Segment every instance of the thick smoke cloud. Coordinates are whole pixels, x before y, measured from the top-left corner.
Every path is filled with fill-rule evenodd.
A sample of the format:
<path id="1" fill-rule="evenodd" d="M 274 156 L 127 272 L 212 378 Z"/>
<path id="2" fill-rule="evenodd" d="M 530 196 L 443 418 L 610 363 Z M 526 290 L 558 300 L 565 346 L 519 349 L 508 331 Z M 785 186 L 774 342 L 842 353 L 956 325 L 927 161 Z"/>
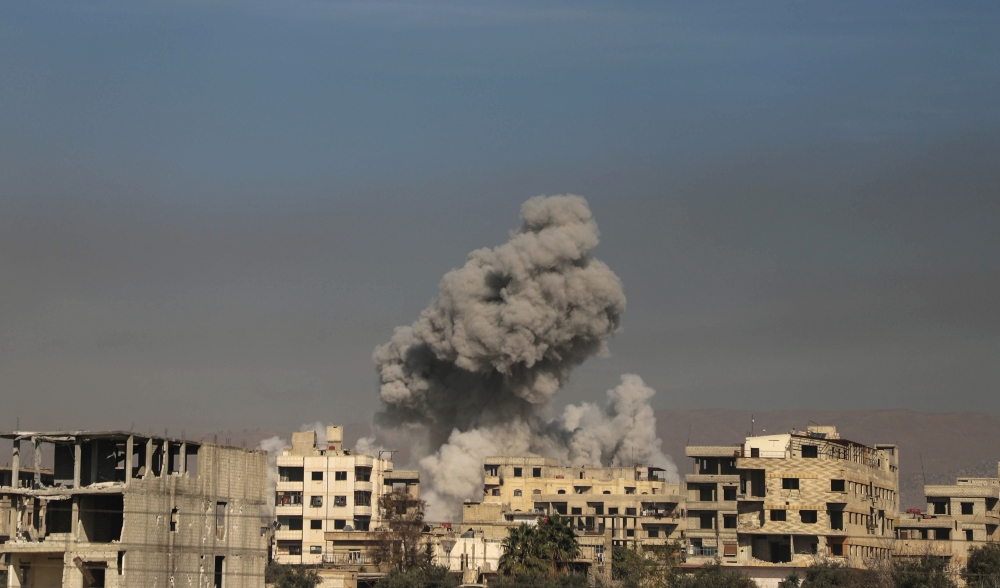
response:
<path id="1" fill-rule="evenodd" d="M 384 410 L 376 415 L 375 427 L 380 441 L 408 444 L 422 470 L 432 517 L 453 516 L 461 499 L 481 496 L 482 459 L 491 455 L 543 455 L 574 464 L 627 463 L 634 451 L 635 460 L 671 468 L 670 459 L 660 452 L 653 413 L 648 403 L 654 392 L 637 376 L 624 376 L 621 384 L 609 393 L 609 405 L 603 408 L 590 404 L 566 407 L 562 417 L 547 421 L 540 416 L 575 367 L 593 355 L 606 352 L 606 341 L 617 331 L 626 301 L 621 281 L 608 266 L 590 256 L 600 237 L 586 200 L 579 196 L 534 197 L 521 206 L 522 227 L 502 246 L 470 252 L 465 265 L 444 275 L 438 296 L 411 326 L 397 328 L 391 340 L 374 351 Z M 360 446 L 372 449 L 374 441 L 365 438 Z"/>

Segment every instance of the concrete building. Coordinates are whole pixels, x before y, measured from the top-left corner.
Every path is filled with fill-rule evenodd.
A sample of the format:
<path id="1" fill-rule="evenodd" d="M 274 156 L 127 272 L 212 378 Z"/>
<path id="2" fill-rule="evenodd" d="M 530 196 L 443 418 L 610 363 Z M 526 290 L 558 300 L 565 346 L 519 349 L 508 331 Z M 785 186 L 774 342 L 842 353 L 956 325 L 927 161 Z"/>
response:
<path id="1" fill-rule="evenodd" d="M 484 485 L 482 501 L 467 501 L 463 506 L 462 539 L 452 548 L 449 565 L 453 570 L 466 572 L 473 561 L 480 573 L 495 571 L 501 551 L 499 544 L 507 535 L 508 528 L 522 523 L 535 524 L 538 517 L 556 514 L 570 518 L 581 546 L 581 556 L 576 564 L 594 573 L 605 574 L 610 572 L 610 551 L 613 546 L 640 545 L 650 548 L 683 541 L 683 498 L 680 484 L 667 483 L 662 469 L 647 466 L 605 467 L 582 466 L 578 467 L 560 466 L 557 460 L 537 457 L 491 457 L 484 460 Z"/>
<path id="2" fill-rule="evenodd" d="M 275 509 L 276 522 L 274 560 L 284 564 L 327 564 L 353 566 L 370 565 L 367 552 L 374 539 L 374 531 L 382 525 L 378 505 L 379 497 L 395 489 L 403 489 L 415 498 L 419 498 L 419 474 L 412 470 L 394 470 L 392 462 L 381 457 L 356 454 L 343 448 L 343 427 L 331 426 L 327 428 L 327 444 L 318 448 L 316 434 L 312 431 L 292 433 L 292 446 L 275 458 L 279 477 L 276 484 Z"/>
<path id="3" fill-rule="evenodd" d="M 898 482 L 898 449 L 893 445 L 867 446 L 841 438 L 834 427 L 812 426 L 803 432 L 749 437 L 737 446 L 687 446 L 686 455 L 694 460 L 694 471 L 686 476 L 687 565 L 698 566 L 720 559 L 723 565 L 739 567 L 762 586 L 776 585 L 778 580 L 823 558 L 859 567 L 865 560 L 890 557 L 899 513 Z"/>
<path id="4" fill-rule="evenodd" d="M 894 554 L 899 557 L 919 557 L 927 555 L 944 558 L 952 571 L 959 572 L 966 564 L 969 549 L 1000 540 L 1000 465 L 998 465 L 998 478 L 958 478 L 955 485 L 927 485 L 924 489 L 927 503 L 926 512 L 915 508 L 902 515 L 896 528 L 896 540 L 893 545 Z"/>
<path id="5" fill-rule="evenodd" d="M 19 432 L 0 434 L 13 443 L 11 471 L 0 491 L 0 519 L 8 532 L 0 544 L 0 558 L 6 563 L 7 585 L 12 588 L 89 587 L 167 588 L 172 586 L 264 588 L 263 573 L 267 557 L 265 509 L 266 452 L 125 432 Z M 32 444 L 35 456 L 47 445 L 54 455 L 54 469 L 47 477 L 36 459 L 29 484 L 24 484 L 19 452 L 24 443 Z"/>

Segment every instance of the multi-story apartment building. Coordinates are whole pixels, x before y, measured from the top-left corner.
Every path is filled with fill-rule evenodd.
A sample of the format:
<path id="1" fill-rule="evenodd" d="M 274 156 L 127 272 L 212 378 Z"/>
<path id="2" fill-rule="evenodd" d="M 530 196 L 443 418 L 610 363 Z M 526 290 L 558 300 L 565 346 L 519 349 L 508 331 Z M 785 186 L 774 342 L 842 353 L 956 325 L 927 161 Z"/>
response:
<path id="1" fill-rule="evenodd" d="M 493 571 L 501 553 L 499 543 L 506 536 L 509 527 L 523 523 L 534 524 L 540 516 L 556 514 L 567 517 L 576 531 L 581 548 L 581 556 L 575 564 L 601 576 L 610 572 L 610 551 L 613 546 L 643 545 L 651 548 L 683 540 L 683 501 L 680 484 L 666 482 L 662 468 L 640 466 L 626 467 L 560 466 L 557 460 L 537 457 L 489 457 L 484 462 L 484 485 L 482 501 L 467 501 L 463 506 L 462 539 L 452 550 L 450 567 L 466 573 L 470 561 L 476 563 L 478 573 Z"/>
<path id="2" fill-rule="evenodd" d="M 926 511 L 911 510 L 901 516 L 896 529 L 896 540 L 893 545 L 894 554 L 901 557 L 920 557 L 928 555 L 944 558 L 952 571 L 958 571 L 966 565 L 969 550 L 1000 539 L 1000 465 L 998 465 L 998 478 L 958 478 L 955 485 L 927 485 L 924 489 L 927 504 Z"/>
<path id="3" fill-rule="evenodd" d="M 0 434 L 13 443 L 10 477 L 4 475 L 0 489 L 0 519 L 6 535 L 0 539 L 0 561 L 5 562 L 6 586 L 13 588 L 69 587 L 123 587 L 166 588 L 176 586 L 263 588 L 267 555 L 265 510 L 267 457 L 266 452 L 127 432 L 18 432 Z M 32 445 L 34 455 L 54 455 L 54 467 L 47 474 L 36 458 L 27 484 L 19 453 L 25 442 Z"/>
<path id="4" fill-rule="evenodd" d="M 370 543 L 371 533 L 381 525 L 378 501 L 380 496 L 397 488 L 406 490 L 411 496 L 419 497 L 419 477 L 416 471 L 394 470 L 391 460 L 373 456 L 356 454 L 343 448 L 343 427 L 330 425 L 326 432 L 326 445 L 317 448 L 315 431 L 292 433 L 292 445 L 275 458 L 279 479 L 276 484 L 275 509 L 276 522 L 274 560 L 286 564 L 361 563 L 364 554 L 364 546 Z"/>
<path id="5" fill-rule="evenodd" d="M 893 445 L 868 446 L 841 438 L 834 427 L 811 426 L 805 432 L 747 437 L 743 444 L 732 446 L 687 446 L 686 455 L 694 459 L 694 471 L 686 476 L 687 564 L 699 565 L 719 559 L 723 565 L 737 566 L 764 587 L 821 558 L 860 566 L 865 560 L 890 557 L 895 523 L 899 518 L 898 485 L 898 449 Z"/>

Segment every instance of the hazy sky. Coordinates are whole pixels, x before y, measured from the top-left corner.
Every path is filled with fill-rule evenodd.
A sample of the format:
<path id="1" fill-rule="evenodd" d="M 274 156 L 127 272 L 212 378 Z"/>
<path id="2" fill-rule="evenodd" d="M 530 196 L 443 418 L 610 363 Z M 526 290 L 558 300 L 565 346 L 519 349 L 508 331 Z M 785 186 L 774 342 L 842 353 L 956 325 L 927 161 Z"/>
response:
<path id="1" fill-rule="evenodd" d="M 518 206 L 531 195 L 572 192 L 588 197 L 603 234 L 596 254 L 624 279 L 629 306 L 610 358 L 593 360 L 577 371 L 560 400 L 599 399 L 624 371 L 638 373 L 659 392 L 656 407 L 827 408 L 904 407 L 928 411 L 996 411 L 1000 369 L 1000 7 L 996 2 L 857 2 L 651 3 L 216 1 L 0 2 L 0 429 L 23 428 L 128 428 L 197 432 L 231 428 L 290 429 L 306 421 L 351 422 L 368 418 L 378 405 L 371 351 L 428 304 L 441 276 L 477 247 L 498 245 L 517 224 Z"/>

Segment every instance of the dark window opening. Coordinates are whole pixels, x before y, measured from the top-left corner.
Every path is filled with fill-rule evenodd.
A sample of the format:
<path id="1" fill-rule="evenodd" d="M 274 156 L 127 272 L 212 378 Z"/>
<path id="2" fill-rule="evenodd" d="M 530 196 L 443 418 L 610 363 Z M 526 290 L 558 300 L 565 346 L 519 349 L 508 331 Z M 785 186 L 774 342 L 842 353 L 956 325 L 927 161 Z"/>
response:
<path id="1" fill-rule="evenodd" d="M 125 552 L 120 550 L 117 555 L 117 572 L 119 576 L 123 574 L 123 568 Z"/>
<path id="2" fill-rule="evenodd" d="M 843 544 L 839 543 L 834 543 L 830 545 L 831 555 L 836 556 L 843 556 Z"/>
<path id="3" fill-rule="evenodd" d="M 522 468 L 518 467 L 514 467 L 516 468 L 513 468 L 513 476 L 516 477 L 522 477 Z"/>
<path id="4" fill-rule="evenodd" d="M 974 534 L 973 530 L 966 530 L 965 532 L 967 541 L 973 541 L 974 539 Z"/>
<path id="5" fill-rule="evenodd" d="M 370 517 L 356 517 L 354 520 L 354 526 L 355 530 L 362 531 L 368 531 L 370 526 Z"/>
<path id="6" fill-rule="evenodd" d="M 311 472 L 311 480 L 314 481 L 322 481 L 323 479 L 323 472 L 321 471 L 315 471 Z"/>
<path id="7" fill-rule="evenodd" d="M 934 514 L 947 514 L 947 503 L 943 502 L 934 502 L 933 505 Z"/>
<path id="8" fill-rule="evenodd" d="M 84 586 L 90 588 L 104 588 L 106 579 L 106 563 L 102 562 L 87 562 L 84 564 L 90 578 L 84 577 Z"/>
<path id="9" fill-rule="evenodd" d="M 658 527 L 648 527 L 647 530 L 647 536 L 650 538 L 657 538 L 659 535 L 659 531 Z"/>
<path id="10" fill-rule="evenodd" d="M 344 529 L 346 524 L 346 520 L 340 519 L 335 519 L 334 522 L 334 529 L 337 530 L 342 530 Z"/>
<path id="11" fill-rule="evenodd" d="M 347 479 L 347 471 L 335 471 L 335 481 L 346 481 Z"/>
<path id="12" fill-rule="evenodd" d="M 770 521 L 786 521 L 786 510 L 770 510 Z"/>
<path id="13" fill-rule="evenodd" d="M 802 458 L 818 458 L 818 446 L 812 445 L 803 445 L 801 451 Z"/>
<path id="14" fill-rule="evenodd" d="M 831 492 L 845 492 L 845 481 L 841 479 L 831 479 Z"/>
<path id="15" fill-rule="evenodd" d="M 567 503 L 553 503 L 553 507 L 559 515 L 567 515 Z"/>
<path id="16" fill-rule="evenodd" d="M 715 514 L 701 514 L 699 517 L 700 529 L 710 529 L 714 528 Z"/>
<path id="17" fill-rule="evenodd" d="M 227 521 L 226 502 L 216 502 L 216 537 L 219 541 L 225 539 L 226 533 Z"/>
<path id="18" fill-rule="evenodd" d="M 322 520 L 314 519 L 315 520 L 310 520 L 310 529 L 313 530 L 322 530 Z"/>
<path id="19" fill-rule="evenodd" d="M 802 523 L 813 524 L 817 522 L 817 510 L 800 510 L 800 518 Z"/>
<path id="20" fill-rule="evenodd" d="M 786 490 L 799 490 L 799 478 L 782 478 L 782 488 Z"/>
<path id="21" fill-rule="evenodd" d="M 618 507 L 609 507 L 608 510 L 608 515 L 618 515 L 619 511 Z"/>
<path id="22" fill-rule="evenodd" d="M 540 468 L 533 468 L 532 473 L 532 477 L 537 478 L 543 477 L 542 476 L 542 469 Z"/>
<path id="23" fill-rule="evenodd" d="M 950 533 L 951 529 L 935 529 L 935 539 L 940 540 L 950 540 Z"/>
<path id="24" fill-rule="evenodd" d="M 170 532 L 177 532 L 178 514 L 178 510 L 176 507 L 171 509 L 170 518 Z"/>
<path id="25" fill-rule="evenodd" d="M 573 507 L 571 511 L 571 514 L 576 515 L 581 515 L 582 513 L 582 508 L 580 507 Z"/>
<path id="26" fill-rule="evenodd" d="M 972 515 L 974 511 L 974 504 L 970 502 L 961 502 L 961 514 L 966 515 Z"/>
<path id="27" fill-rule="evenodd" d="M 729 529 L 733 529 L 737 528 L 737 519 L 736 515 L 723 515 L 724 523 L 724 528 Z"/>
<path id="28" fill-rule="evenodd" d="M 708 501 L 706 502 L 714 501 L 715 488 L 711 486 L 704 486 L 700 488 L 699 495 L 700 501 Z"/>
<path id="29" fill-rule="evenodd" d="M 626 507 L 626 516 L 636 516 L 636 513 L 637 509 L 633 507 Z"/>
<path id="30" fill-rule="evenodd" d="M 280 529 L 296 531 L 303 529 L 303 518 L 300 516 L 290 516 L 286 517 L 282 516 L 277 518 Z"/>
<path id="31" fill-rule="evenodd" d="M 285 482 L 302 482 L 304 479 L 304 467 L 278 467 L 280 481 Z"/>
<path id="32" fill-rule="evenodd" d="M 79 515 L 86 541 L 97 543 L 106 543 L 120 540 L 124 518 L 124 503 L 122 495 L 92 495 L 90 496 L 79 496 L 80 511 Z"/>
<path id="33" fill-rule="evenodd" d="M 735 501 L 737 496 L 737 487 L 724 487 L 724 501 Z"/>
<path id="34" fill-rule="evenodd" d="M 760 456 L 760 449 L 758 448 L 751 448 L 751 458 L 759 458 Z"/>
<path id="35" fill-rule="evenodd" d="M 371 467 L 355 467 L 355 481 L 361 481 L 366 482 L 370 481 L 371 475 Z"/>
<path id="36" fill-rule="evenodd" d="M 225 556 L 215 556 L 214 577 L 214 588 L 224 588 L 225 567 Z M 301 554 L 301 546 L 299 550 Z"/>
<path id="37" fill-rule="evenodd" d="M 185 467 L 186 475 L 190 478 L 197 478 L 198 474 L 198 453 L 200 448 L 196 446 L 187 445 L 186 452 L 186 462 Z"/>
<path id="38" fill-rule="evenodd" d="M 334 496 L 334 507 L 346 507 L 347 505 L 346 495 L 342 496 Z"/>
<path id="39" fill-rule="evenodd" d="M 372 493 L 369 491 L 355 491 L 354 496 L 354 506 L 371 506 L 371 497 Z"/>
<path id="40" fill-rule="evenodd" d="M 48 533 L 72 533 L 72 504 L 71 500 L 49 501 L 46 513 L 46 529 Z"/>
<path id="41" fill-rule="evenodd" d="M 843 521 L 843 511 L 829 510 L 828 514 L 830 521 L 830 528 L 834 530 L 844 530 Z"/>

